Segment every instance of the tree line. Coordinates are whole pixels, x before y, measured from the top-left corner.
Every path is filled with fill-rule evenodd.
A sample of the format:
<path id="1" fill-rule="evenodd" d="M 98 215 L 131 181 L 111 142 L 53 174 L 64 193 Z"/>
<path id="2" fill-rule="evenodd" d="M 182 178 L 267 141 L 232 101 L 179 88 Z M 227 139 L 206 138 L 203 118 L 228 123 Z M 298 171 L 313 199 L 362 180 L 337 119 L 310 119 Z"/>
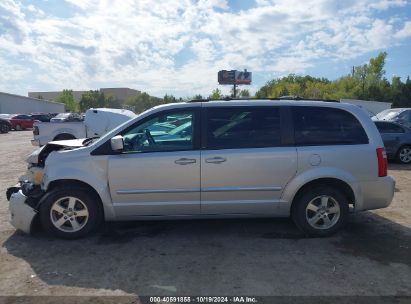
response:
<path id="1" fill-rule="evenodd" d="M 370 100 L 384 102 L 391 102 L 393 107 L 411 107 L 411 81 L 409 77 L 403 83 L 399 76 L 393 76 L 390 83 L 386 77 L 384 69 L 387 53 L 382 51 L 378 56 L 370 59 L 368 63 L 359 66 L 355 66 L 351 74 L 343 76 L 336 80 L 331 81 L 326 78 L 318 78 L 310 76 L 300 76 L 292 74 L 287 76 L 269 81 L 256 92 L 255 98 L 275 98 L 289 95 L 315 99 L 353 99 Z"/>
<path id="2" fill-rule="evenodd" d="M 277 98 L 283 96 L 297 96 L 314 99 L 353 99 L 370 100 L 393 103 L 392 107 L 411 107 L 411 81 L 408 76 L 404 83 L 399 76 L 393 76 L 390 82 L 385 76 L 384 68 L 387 56 L 387 52 L 381 52 L 375 58 L 371 58 L 368 63 L 353 67 L 353 72 L 332 81 L 326 78 L 313 77 L 308 75 L 302 76 L 291 74 L 287 76 L 270 80 L 252 95 L 247 89 L 237 90 L 235 95 L 242 98 Z M 119 101 L 113 96 L 107 96 L 97 90 L 91 90 L 82 94 L 80 101 L 76 103 L 71 90 L 65 90 L 58 96 L 57 101 L 65 104 L 67 111 L 82 112 L 90 108 L 104 107 L 115 108 L 125 108 L 140 113 L 150 108 L 161 104 L 187 101 L 193 99 L 222 99 L 229 96 L 224 96 L 220 88 L 215 88 L 209 96 L 198 95 L 184 98 L 177 98 L 172 95 L 167 94 L 162 98 L 151 96 L 145 92 L 129 98 L 125 101 Z M 235 94 L 232 88 L 231 97 Z"/>

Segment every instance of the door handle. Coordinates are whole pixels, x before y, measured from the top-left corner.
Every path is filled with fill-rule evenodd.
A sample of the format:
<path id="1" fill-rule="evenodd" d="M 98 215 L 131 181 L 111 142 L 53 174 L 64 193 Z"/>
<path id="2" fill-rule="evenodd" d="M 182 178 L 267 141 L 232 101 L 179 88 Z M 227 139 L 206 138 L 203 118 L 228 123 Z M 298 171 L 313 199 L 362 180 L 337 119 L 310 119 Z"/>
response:
<path id="1" fill-rule="evenodd" d="M 205 160 L 207 164 L 208 163 L 213 163 L 218 164 L 226 161 L 226 158 L 220 157 L 212 157 L 214 158 L 209 158 Z"/>
<path id="2" fill-rule="evenodd" d="M 185 165 L 189 164 L 196 163 L 196 159 L 183 158 L 179 158 L 181 159 L 175 160 L 175 163 L 181 165 Z"/>

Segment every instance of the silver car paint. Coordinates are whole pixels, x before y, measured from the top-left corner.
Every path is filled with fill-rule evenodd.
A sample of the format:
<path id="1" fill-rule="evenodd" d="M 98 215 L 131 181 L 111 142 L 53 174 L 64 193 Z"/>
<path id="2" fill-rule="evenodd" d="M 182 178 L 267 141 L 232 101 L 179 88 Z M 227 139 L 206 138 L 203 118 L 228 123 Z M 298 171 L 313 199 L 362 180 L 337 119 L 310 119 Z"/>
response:
<path id="1" fill-rule="evenodd" d="M 226 217 L 236 212 L 239 216 L 246 212 L 250 216 L 288 216 L 293 198 L 299 189 L 308 182 L 323 177 L 338 178 L 350 185 L 355 195 L 356 211 L 385 207 L 391 202 L 394 191 L 394 181 L 391 177 L 377 178 L 377 169 L 376 148 L 383 147 L 381 138 L 374 124 L 360 108 L 347 104 L 300 101 L 267 101 L 234 101 L 170 104 L 156 107 L 127 122 L 104 136 L 97 142 L 87 147 L 71 151 L 52 152 L 46 160 L 44 187 L 45 191 L 52 181 L 63 179 L 74 179 L 87 183 L 95 189 L 102 199 L 106 220 L 119 220 L 133 217 L 144 218 L 141 214 L 151 215 L 159 219 L 163 216 L 186 217 L 191 213 L 193 217 L 209 214 Z M 168 163 L 167 170 L 175 168 L 187 170 L 190 180 L 177 172 L 167 173 L 173 175 L 173 179 L 164 179 L 158 167 L 150 173 L 150 167 L 157 161 L 147 156 L 150 162 L 127 164 L 120 159 L 126 155 L 110 156 L 90 156 L 90 152 L 129 126 L 149 115 L 163 110 L 190 107 L 228 106 L 253 106 L 278 105 L 333 107 L 347 110 L 360 120 L 369 138 L 369 145 L 301 147 L 296 148 L 269 148 L 258 156 L 253 155 L 255 149 L 242 149 L 240 155 L 231 154 L 228 150 L 213 151 L 189 152 L 189 156 L 196 159 L 196 163 L 185 166 L 174 166 L 174 161 L 184 156 L 182 152 L 167 153 L 161 161 Z M 225 155 L 228 162 L 217 164 L 206 163 L 205 159 Z M 202 172 L 200 184 L 197 177 L 192 178 L 198 170 Z M 123 171 L 118 168 L 135 168 Z M 275 152 L 268 157 L 270 149 Z M 247 152 L 250 159 L 245 162 Z M 137 160 L 138 156 L 127 156 Z M 150 205 L 157 211 L 150 211 Z M 161 180 L 168 184 L 157 183 Z M 265 168 L 262 172 L 256 168 Z M 201 159 L 201 170 L 198 168 Z M 240 169 L 239 164 L 246 167 Z M 252 206 L 258 206 L 256 211 Z"/>
<path id="2" fill-rule="evenodd" d="M 178 152 L 140 153 L 113 155 L 109 156 L 108 176 L 113 204 L 116 210 L 116 214 L 121 217 L 131 217 L 137 215 L 171 215 L 175 214 L 179 215 L 196 214 L 200 214 L 200 151 L 181 151 Z M 182 165 L 177 162 L 182 159 L 194 160 L 194 162 Z"/>
<path id="3" fill-rule="evenodd" d="M 296 174 L 297 168 L 297 155 L 295 147 L 272 147 L 268 148 L 211 150 L 201 152 L 201 214 L 227 214 L 231 213 L 240 214 L 257 214 L 276 215 L 277 204 L 281 197 L 282 192 L 289 180 Z M 219 158 L 225 161 L 219 163 L 214 163 L 213 160 Z"/>
<path id="4" fill-rule="evenodd" d="M 33 209 L 28 205 L 25 202 L 27 198 L 21 190 L 17 192 L 12 194 L 10 199 L 11 203 L 9 204 L 10 218 L 10 223 L 16 228 L 26 233 L 30 234 L 32 230 L 32 224 L 34 219 L 37 214 L 37 211 Z"/>

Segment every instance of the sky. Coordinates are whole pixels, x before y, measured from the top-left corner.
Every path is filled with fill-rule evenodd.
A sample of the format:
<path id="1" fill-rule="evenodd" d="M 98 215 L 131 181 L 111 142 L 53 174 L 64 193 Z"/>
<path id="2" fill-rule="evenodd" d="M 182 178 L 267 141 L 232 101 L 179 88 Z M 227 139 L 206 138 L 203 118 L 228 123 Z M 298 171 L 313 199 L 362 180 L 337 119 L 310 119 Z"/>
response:
<path id="1" fill-rule="evenodd" d="M 214 88 L 219 88 L 227 95 L 231 86 L 218 86 L 217 71 L 225 69 L 249 70 L 253 73 L 252 86 L 239 87 L 248 89 L 253 93 L 268 81 L 291 73 L 336 79 L 351 72 L 352 66 L 363 64 L 382 51 L 387 51 L 386 76 L 389 81 L 394 74 L 404 79 L 411 73 L 411 0 L 195 0 L 119 0 L 115 1 L 101 0 L 0 0 L 0 91 L 24 95 L 29 91 L 52 91 L 66 89 L 80 90 L 97 89 L 103 87 L 127 87 L 144 91 L 151 95 L 161 97 L 167 93 L 179 97 L 188 97 L 197 94 L 208 96 Z"/>

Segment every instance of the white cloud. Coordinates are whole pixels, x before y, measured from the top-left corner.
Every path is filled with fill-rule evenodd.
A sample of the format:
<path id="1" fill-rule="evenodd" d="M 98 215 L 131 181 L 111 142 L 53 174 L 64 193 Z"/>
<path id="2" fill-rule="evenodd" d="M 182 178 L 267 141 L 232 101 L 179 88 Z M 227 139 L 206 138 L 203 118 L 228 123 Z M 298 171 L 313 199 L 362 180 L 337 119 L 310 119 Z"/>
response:
<path id="1" fill-rule="evenodd" d="M 395 37 L 399 39 L 402 39 L 407 38 L 411 36 L 411 21 L 406 21 L 402 29 L 397 32 L 396 31 Z"/>
<path id="2" fill-rule="evenodd" d="M 188 95 L 196 93 L 208 94 L 217 85 L 216 74 L 219 69 L 246 68 L 254 72 L 269 75 L 300 73 L 315 65 L 316 60 L 337 60 L 357 57 L 370 51 L 387 48 L 398 43 L 411 36 L 411 21 L 401 18 L 376 18 L 375 12 L 408 5 L 404 0 L 349 0 L 345 1 L 333 0 L 256 0 L 257 6 L 246 11 L 232 12 L 226 0 L 170 0 L 166 1 L 134 0 L 111 1 L 105 0 L 66 0 L 68 9 L 72 11 L 71 17 L 64 18 L 44 13 L 41 7 L 8 0 L 2 0 L 0 4 L 0 58 L 7 68 L 3 69 L 2 83 L 22 79 L 29 73 L 41 91 L 45 87 L 52 89 L 72 88 L 77 89 L 95 88 L 101 85 L 113 86 L 117 85 L 128 86 L 159 95 L 169 92 L 184 92 Z M 180 52 L 192 54 L 185 62 L 176 62 Z M 17 59 L 26 58 L 24 64 Z M 31 12 L 30 18 L 24 12 Z"/>

